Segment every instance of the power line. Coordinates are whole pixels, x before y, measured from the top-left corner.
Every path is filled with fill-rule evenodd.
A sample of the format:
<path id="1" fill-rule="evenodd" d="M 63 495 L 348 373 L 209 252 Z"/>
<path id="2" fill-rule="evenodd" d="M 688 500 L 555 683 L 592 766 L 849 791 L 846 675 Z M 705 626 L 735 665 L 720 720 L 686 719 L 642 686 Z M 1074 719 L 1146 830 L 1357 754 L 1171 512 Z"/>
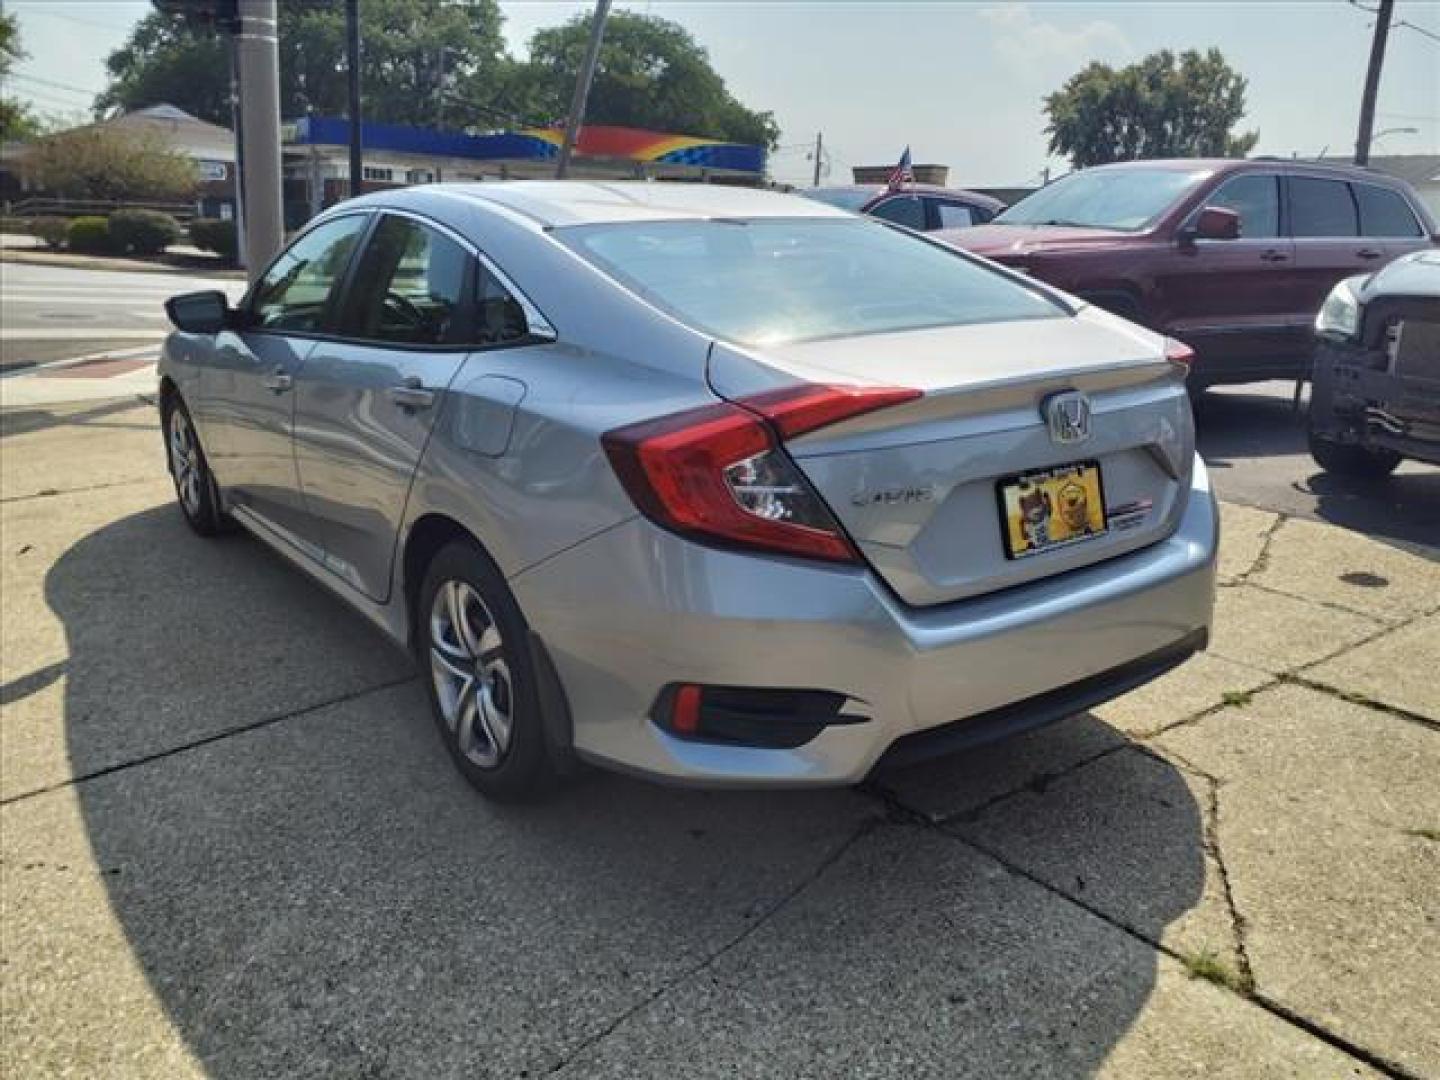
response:
<path id="1" fill-rule="evenodd" d="M 73 23 L 116 31 L 127 32 L 133 28 L 133 24 L 129 25 L 122 25 L 35 7 L 26 11 L 26 15 L 36 15 L 59 19 Z"/>
<path id="2" fill-rule="evenodd" d="M 12 72 L 6 77 L 16 79 L 73 93 L 83 94 L 88 97 L 94 96 L 96 91 L 18 72 Z"/>

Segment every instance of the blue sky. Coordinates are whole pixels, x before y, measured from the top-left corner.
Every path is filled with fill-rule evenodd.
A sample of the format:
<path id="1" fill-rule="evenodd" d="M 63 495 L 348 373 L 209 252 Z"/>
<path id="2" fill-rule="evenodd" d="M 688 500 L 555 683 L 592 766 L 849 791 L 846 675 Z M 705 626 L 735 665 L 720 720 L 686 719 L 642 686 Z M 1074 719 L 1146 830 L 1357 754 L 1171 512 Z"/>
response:
<path id="1" fill-rule="evenodd" d="M 1035 179 L 1043 167 L 1063 164 L 1047 157 L 1040 100 L 1091 59 L 1124 64 L 1155 50 L 1218 47 L 1249 82 L 1247 127 L 1261 130 L 1257 153 L 1346 155 L 1352 148 L 1368 50 L 1370 15 L 1343 0 L 1110 3 L 889 2 L 690 0 L 620 3 L 682 23 L 709 50 L 712 61 L 742 102 L 774 112 L 782 127 L 782 148 L 772 159 L 773 173 L 781 180 L 809 180 L 808 147 L 818 129 L 825 132 L 832 182 L 845 180 L 851 164 L 888 163 L 909 143 L 916 161 L 949 163 L 953 183 L 981 185 L 1021 184 Z M 104 83 L 103 58 L 150 7 L 144 0 L 4 0 L 5 8 L 19 15 L 23 45 L 30 54 L 7 89 L 47 112 L 82 111 Z M 1392 32 L 1376 128 L 1415 127 L 1418 133 L 1395 132 L 1380 140 L 1377 153 L 1440 153 L 1440 41 L 1408 28 Z M 565 20 L 590 3 L 502 2 L 509 45 L 520 53 L 535 29 Z M 1395 17 L 1440 35 L 1440 0 L 1398 0 Z"/>

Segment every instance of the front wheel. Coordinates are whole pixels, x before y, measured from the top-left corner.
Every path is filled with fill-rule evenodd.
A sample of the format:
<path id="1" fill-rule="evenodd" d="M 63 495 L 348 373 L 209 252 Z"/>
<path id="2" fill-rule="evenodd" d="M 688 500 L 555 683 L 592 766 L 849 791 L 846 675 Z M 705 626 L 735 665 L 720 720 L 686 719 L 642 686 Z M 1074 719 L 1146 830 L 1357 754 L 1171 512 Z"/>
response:
<path id="1" fill-rule="evenodd" d="M 218 492 L 190 416 L 182 400 L 176 397 L 166 410 L 163 418 L 168 464 L 181 510 L 189 526 L 200 536 L 211 537 L 223 531 L 227 520 L 219 508 Z"/>
<path id="2" fill-rule="evenodd" d="M 1359 445 L 1339 443 L 1313 433 L 1309 437 L 1309 448 L 1313 458 L 1319 466 L 1327 472 L 1341 476 L 1359 479 L 1382 479 L 1394 471 L 1402 459 L 1398 452 L 1382 449 L 1369 449 Z"/>
<path id="3" fill-rule="evenodd" d="M 504 802 L 529 800 L 548 791 L 555 774 L 542 723 L 538 678 L 528 645 L 528 632 L 522 614 L 498 570 L 475 543 L 453 542 L 439 551 L 430 564 L 419 594 L 417 640 L 426 651 L 421 659 L 430 674 L 427 684 L 434 719 L 444 744 L 465 779 L 488 798 Z"/>

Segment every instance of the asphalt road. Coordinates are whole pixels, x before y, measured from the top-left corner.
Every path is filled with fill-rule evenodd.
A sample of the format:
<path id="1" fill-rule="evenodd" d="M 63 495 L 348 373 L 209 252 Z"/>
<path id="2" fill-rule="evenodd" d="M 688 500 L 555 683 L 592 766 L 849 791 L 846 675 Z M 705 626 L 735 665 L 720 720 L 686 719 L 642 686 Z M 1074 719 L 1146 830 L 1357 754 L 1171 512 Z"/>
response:
<path id="1" fill-rule="evenodd" d="M 1197 412 L 1198 446 L 1211 471 L 1212 481 L 1222 499 L 1298 517 L 1329 522 L 1440 561 L 1440 467 L 1405 461 L 1393 476 L 1381 483 L 1341 479 L 1322 472 L 1307 452 L 1304 403 L 1298 411 L 1292 407 L 1294 383 L 1274 382 L 1213 389 L 1204 394 Z"/>
<path id="2" fill-rule="evenodd" d="M 44 362 L 161 341 L 168 329 L 162 301 L 176 293 L 231 284 L 181 275 L 103 271 L 0 262 L 0 370 L 11 370 Z"/>

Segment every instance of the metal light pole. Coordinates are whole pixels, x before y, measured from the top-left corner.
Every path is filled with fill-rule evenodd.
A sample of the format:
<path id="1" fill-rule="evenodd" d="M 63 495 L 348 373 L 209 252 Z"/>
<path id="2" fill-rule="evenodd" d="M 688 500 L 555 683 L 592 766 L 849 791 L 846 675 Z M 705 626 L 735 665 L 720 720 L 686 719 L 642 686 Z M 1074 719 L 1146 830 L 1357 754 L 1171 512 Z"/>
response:
<path id="1" fill-rule="evenodd" d="M 813 181 L 812 186 L 819 187 L 821 179 L 823 146 L 823 132 L 817 132 L 814 150 L 814 158 Z"/>
<path id="2" fill-rule="evenodd" d="M 363 174 L 361 124 L 360 52 L 361 48 L 358 0 L 346 0 L 347 60 L 348 101 L 350 124 L 349 167 L 349 195 L 354 197 L 362 193 Z"/>
<path id="3" fill-rule="evenodd" d="M 279 79 L 276 0 L 239 0 L 235 47 L 240 96 L 241 139 L 244 246 L 249 277 L 253 280 L 283 244 L 283 216 L 279 98 Z"/>
<path id="4" fill-rule="evenodd" d="M 556 179 L 564 179 L 567 175 L 570 158 L 581 126 L 603 39 L 605 23 L 610 6 L 610 0 L 597 0 L 588 46 L 577 81 L 556 170 Z"/>

